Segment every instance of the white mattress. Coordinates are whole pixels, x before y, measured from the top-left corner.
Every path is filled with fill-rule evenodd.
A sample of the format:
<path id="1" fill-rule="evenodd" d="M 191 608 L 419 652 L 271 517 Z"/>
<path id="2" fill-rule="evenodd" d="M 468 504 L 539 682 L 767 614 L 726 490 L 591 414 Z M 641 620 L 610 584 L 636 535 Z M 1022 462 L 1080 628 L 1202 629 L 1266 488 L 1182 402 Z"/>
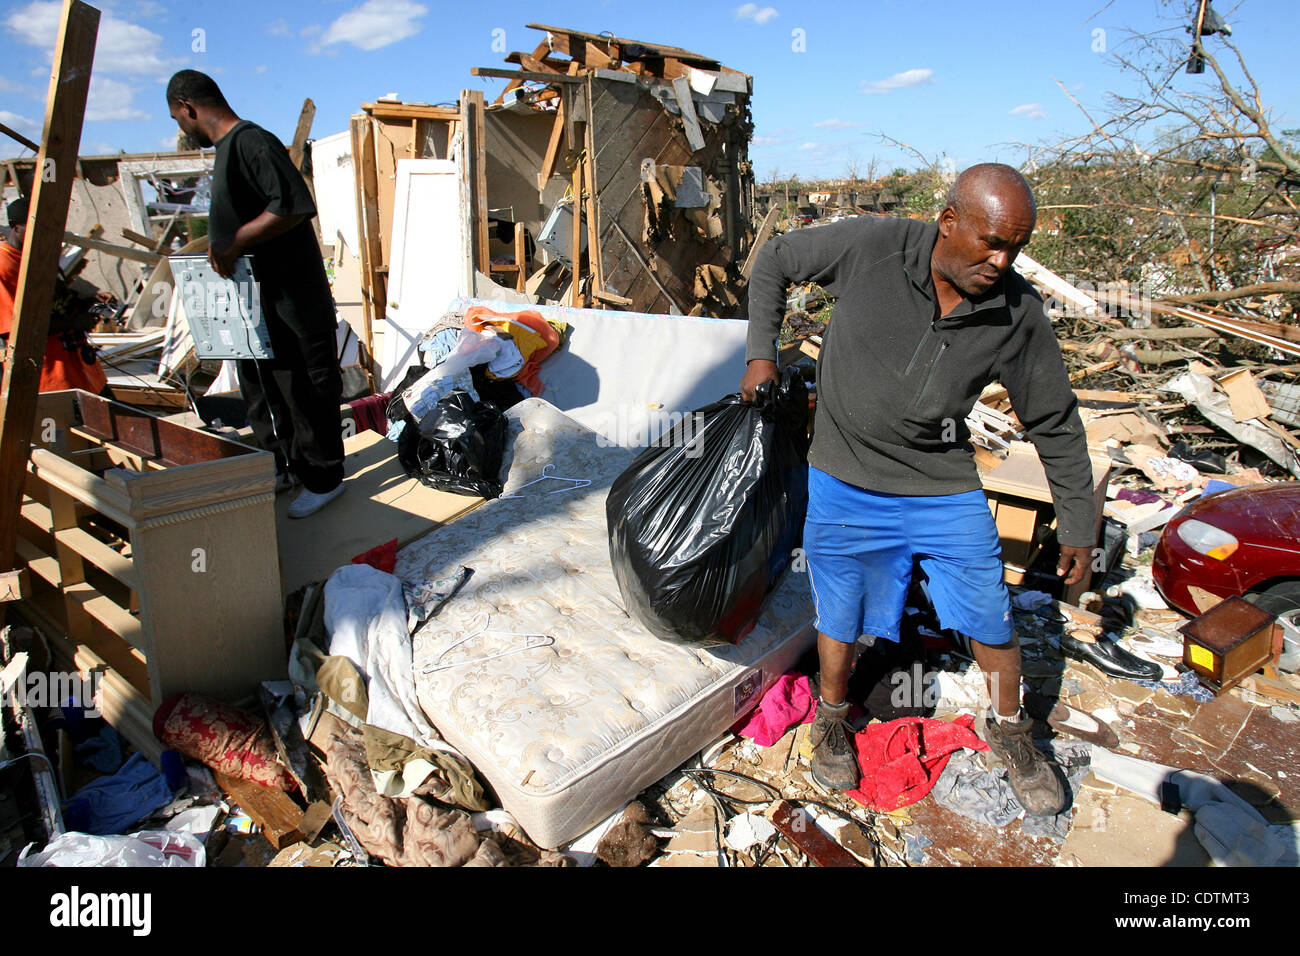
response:
<path id="1" fill-rule="evenodd" d="M 463 563 L 475 572 L 466 587 L 414 637 L 417 700 L 443 737 L 466 755 L 534 841 L 550 849 L 576 838 L 722 733 L 757 702 L 762 693 L 814 642 L 812 602 L 805 574 L 788 573 L 770 598 L 756 627 L 738 646 L 698 647 L 659 640 L 624 612 L 609 561 L 604 505 L 609 486 L 635 454 L 619 447 L 601 447 L 595 434 L 538 398 L 512 408 L 507 494 L 537 477 L 548 462 L 557 476 L 592 480 L 587 488 L 549 480 L 521 490 L 523 497 L 494 500 L 400 551 L 396 574 L 410 580 L 441 578 Z M 491 632 L 455 646 L 488 612 L 488 631 L 547 635 L 554 643 L 523 650 L 526 638 Z M 464 662 L 429 674 L 421 671 L 436 658 L 439 665 Z"/>

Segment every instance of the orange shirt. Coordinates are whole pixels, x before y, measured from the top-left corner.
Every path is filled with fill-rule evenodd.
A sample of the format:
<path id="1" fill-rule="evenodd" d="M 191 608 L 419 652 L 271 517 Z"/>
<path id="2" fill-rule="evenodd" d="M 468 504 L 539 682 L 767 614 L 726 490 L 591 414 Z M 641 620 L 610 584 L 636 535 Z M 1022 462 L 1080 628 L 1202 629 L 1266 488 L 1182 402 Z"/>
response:
<path id="1" fill-rule="evenodd" d="M 76 350 L 71 351 L 64 347 L 58 334 L 48 336 L 44 355 L 39 390 L 43 392 L 75 388 L 83 389 L 98 394 L 107 384 L 107 379 L 103 369 L 98 362 L 86 364 Z M 0 242 L 0 335 L 9 335 L 11 331 L 22 253 L 5 242 Z"/>

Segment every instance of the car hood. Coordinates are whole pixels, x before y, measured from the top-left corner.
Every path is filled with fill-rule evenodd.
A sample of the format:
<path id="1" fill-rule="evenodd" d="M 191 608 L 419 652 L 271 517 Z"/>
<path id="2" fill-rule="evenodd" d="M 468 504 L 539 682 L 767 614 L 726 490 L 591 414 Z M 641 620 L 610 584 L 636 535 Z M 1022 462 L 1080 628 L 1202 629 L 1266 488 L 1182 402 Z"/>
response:
<path id="1" fill-rule="evenodd" d="M 1288 482 L 1279 484 L 1248 487 L 1221 493 L 1194 502 L 1180 515 L 1182 519 L 1193 518 L 1204 521 L 1232 534 L 1243 541 L 1294 545 L 1300 538 L 1300 482 Z"/>

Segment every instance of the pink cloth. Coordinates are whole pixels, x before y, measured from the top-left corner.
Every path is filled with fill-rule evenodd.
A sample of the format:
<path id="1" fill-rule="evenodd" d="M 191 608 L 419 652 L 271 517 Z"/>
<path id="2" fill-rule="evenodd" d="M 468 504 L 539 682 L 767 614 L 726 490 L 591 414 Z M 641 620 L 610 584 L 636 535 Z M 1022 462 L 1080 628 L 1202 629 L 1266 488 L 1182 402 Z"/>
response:
<path id="1" fill-rule="evenodd" d="M 930 792 L 953 752 L 963 748 L 981 751 L 990 749 L 972 730 L 974 716 L 965 714 L 949 722 L 925 718 L 904 718 L 868 726 L 855 735 L 854 742 L 863 776 L 858 789 L 848 792 L 848 796 L 868 808 L 888 812 L 916 803 Z"/>
<path id="2" fill-rule="evenodd" d="M 760 746 L 771 746 L 783 737 L 792 725 L 812 722 L 816 703 L 811 694 L 808 676 L 796 674 L 785 674 L 769 688 L 747 720 L 737 731 L 741 736 L 753 739 Z"/>

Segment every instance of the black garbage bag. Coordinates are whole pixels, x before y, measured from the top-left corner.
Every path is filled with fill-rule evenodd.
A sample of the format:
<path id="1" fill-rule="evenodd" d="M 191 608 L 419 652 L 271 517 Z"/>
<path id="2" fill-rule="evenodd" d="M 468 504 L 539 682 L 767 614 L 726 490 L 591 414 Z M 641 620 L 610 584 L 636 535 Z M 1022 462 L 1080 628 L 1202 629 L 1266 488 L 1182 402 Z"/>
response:
<path id="1" fill-rule="evenodd" d="M 703 644 L 738 643 L 754 626 L 764 601 L 800 543 L 807 502 L 807 387 L 790 368 L 778 386 L 765 383 L 751 405 L 735 394 L 690 415 L 644 452 L 613 483 L 606 506 L 611 559 L 625 608 L 658 637 Z"/>
<path id="2" fill-rule="evenodd" d="M 399 459 L 408 474 L 427 485 L 440 490 L 489 498 L 500 497 L 503 486 L 499 476 L 504 454 L 507 426 L 505 416 L 491 402 L 477 402 L 465 391 L 456 389 L 440 400 L 432 411 L 417 423 L 411 415 L 398 440 Z"/>

